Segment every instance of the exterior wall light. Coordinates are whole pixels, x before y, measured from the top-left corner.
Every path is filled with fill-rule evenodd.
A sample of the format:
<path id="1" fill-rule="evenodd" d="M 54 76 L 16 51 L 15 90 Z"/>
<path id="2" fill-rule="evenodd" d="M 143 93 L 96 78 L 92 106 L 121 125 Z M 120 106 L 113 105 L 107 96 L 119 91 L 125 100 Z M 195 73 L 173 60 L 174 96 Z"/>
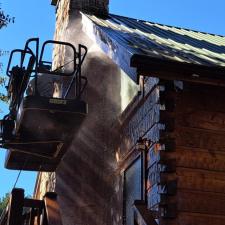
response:
<path id="1" fill-rule="evenodd" d="M 143 151 L 148 150 L 152 143 L 152 141 L 147 139 L 148 138 L 144 138 L 140 137 L 139 138 L 136 143 L 136 149 L 139 151 Z"/>

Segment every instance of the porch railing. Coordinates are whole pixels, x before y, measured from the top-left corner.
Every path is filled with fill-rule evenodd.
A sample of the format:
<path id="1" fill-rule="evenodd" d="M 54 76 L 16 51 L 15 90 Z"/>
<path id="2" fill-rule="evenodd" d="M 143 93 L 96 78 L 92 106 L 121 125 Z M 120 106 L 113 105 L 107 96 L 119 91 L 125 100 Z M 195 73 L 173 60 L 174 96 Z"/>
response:
<path id="1" fill-rule="evenodd" d="M 31 199 L 24 197 L 24 190 L 16 188 L 12 190 L 8 204 L 6 208 L 3 212 L 0 218 L 0 225 L 62 225 L 62 222 L 59 209 L 59 206 L 57 202 L 57 194 L 53 192 L 49 192 L 45 195 L 43 200 Z"/>
<path id="2" fill-rule="evenodd" d="M 135 200 L 137 201 L 134 201 L 133 210 L 134 208 L 134 225 L 157 225 L 157 224 L 153 216 L 153 213 L 149 210 L 148 210 L 146 205 L 143 201 L 139 200 Z"/>

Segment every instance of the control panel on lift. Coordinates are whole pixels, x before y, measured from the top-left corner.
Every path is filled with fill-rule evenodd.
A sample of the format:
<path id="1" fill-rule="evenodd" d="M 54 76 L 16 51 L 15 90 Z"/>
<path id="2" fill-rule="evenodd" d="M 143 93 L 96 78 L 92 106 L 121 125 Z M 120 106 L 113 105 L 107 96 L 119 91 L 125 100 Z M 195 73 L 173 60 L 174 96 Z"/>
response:
<path id="1" fill-rule="evenodd" d="M 11 52 L 7 69 L 7 75 L 9 78 L 7 88 L 9 100 L 9 113 L 1 121 L 1 147 L 8 150 L 6 156 L 5 167 L 9 169 L 39 171 L 55 171 L 60 161 L 65 153 L 72 138 L 81 125 L 87 114 L 87 103 L 82 100 L 82 95 L 87 85 L 87 78 L 82 75 L 82 65 L 87 53 L 87 48 L 79 44 L 77 50 L 71 43 L 50 40 L 43 43 L 42 47 L 39 49 L 39 38 L 34 38 L 27 41 L 24 49 L 16 49 Z M 49 55 L 49 49 L 54 49 L 53 61 L 46 60 L 46 55 Z"/>

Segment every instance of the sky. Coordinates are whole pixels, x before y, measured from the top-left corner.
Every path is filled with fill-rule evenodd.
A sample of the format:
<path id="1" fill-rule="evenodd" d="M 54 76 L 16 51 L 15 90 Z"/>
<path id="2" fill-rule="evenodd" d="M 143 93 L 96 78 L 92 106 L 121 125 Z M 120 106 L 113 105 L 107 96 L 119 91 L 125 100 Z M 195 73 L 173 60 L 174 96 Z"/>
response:
<path id="1" fill-rule="evenodd" d="M 116 14 L 160 23 L 170 25 L 223 35 L 225 36 L 225 15 L 224 11 L 225 7 L 225 0 L 171 0 L 137 0 L 110 0 L 110 12 Z M 22 48 L 28 38 L 35 37 L 40 37 L 41 41 L 44 41 L 53 38 L 55 23 L 55 8 L 50 5 L 51 0 L 0 0 L 1 6 L 7 14 L 15 17 L 15 23 L 10 25 L 6 28 L 0 30 L 0 49 L 10 51 L 16 48 Z M 17 176 L 18 172 L 4 169 L 5 150 L 0 150 L 0 197 L 11 191 Z M 25 189 L 27 195 L 32 195 L 35 183 L 36 173 L 32 172 L 22 172 L 19 180 L 17 186 Z M 0 60 L 6 67 L 8 57 L 1 57 Z M 6 112 L 7 110 L 7 106 L 1 103 L 0 109 Z M 4 117 L 4 113 L 0 113 L 0 117 Z"/>

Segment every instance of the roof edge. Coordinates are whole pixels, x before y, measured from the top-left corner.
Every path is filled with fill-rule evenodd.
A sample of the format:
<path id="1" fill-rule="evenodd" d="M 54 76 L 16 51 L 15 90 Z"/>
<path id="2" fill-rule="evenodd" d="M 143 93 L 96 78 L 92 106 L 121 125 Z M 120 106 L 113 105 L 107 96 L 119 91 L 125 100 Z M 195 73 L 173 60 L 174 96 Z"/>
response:
<path id="1" fill-rule="evenodd" d="M 156 58 L 151 57 L 137 54 L 134 54 L 131 58 L 131 66 L 137 68 L 138 75 L 141 75 L 161 78 L 171 80 L 176 80 L 187 81 L 206 84 L 210 84 L 218 86 L 225 86 L 225 67 L 219 66 L 211 66 L 192 64 L 193 63 L 180 62 L 172 60 Z"/>
<path id="2" fill-rule="evenodd" d="M 130 67 L 130 61 L 132 54 L 132 53 L 128 51 L 125 47 L 119 45 L 116 40 L 115 40 L 111 37 L 105 32 L 104 33 L 104 29 L 94 22 L 89 18 L 91 15 L 81 12 L 82 18 L 84 20 L 83 27 L 84 32 L 88 35 L 91 40 L 95 42 L 108 57 L 113 60 L 113 62 L 119 66 L 134 82 L 138 83 L 137 73 L 135 68 Z"/>

